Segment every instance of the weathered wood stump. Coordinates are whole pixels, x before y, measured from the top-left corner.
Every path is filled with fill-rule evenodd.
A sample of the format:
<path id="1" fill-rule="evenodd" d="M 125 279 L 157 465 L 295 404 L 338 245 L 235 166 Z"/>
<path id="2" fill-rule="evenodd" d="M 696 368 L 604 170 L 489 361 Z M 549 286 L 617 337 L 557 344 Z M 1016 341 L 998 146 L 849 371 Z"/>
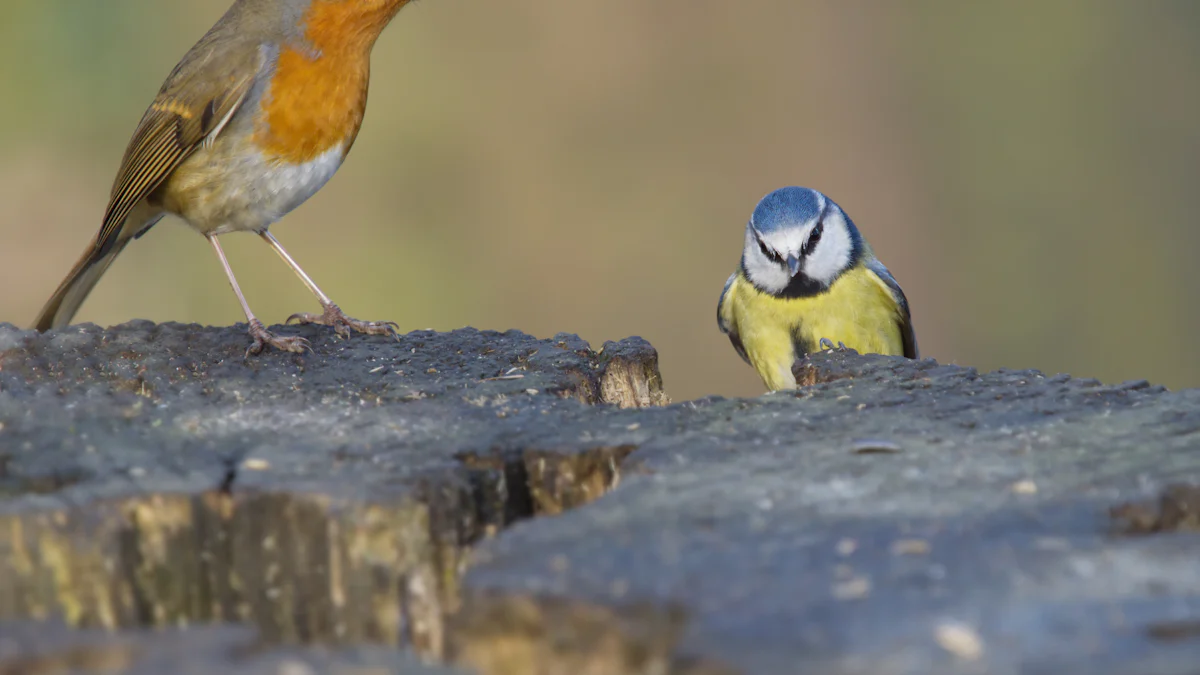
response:
<path id="1" fill-rule="evenodd" d="M 641 673 L 956 673 L 989 672 L 1190 673 L 1200 661 L 1200 498 L 1188 482 L 1200 482 L 1200 391 L 1171 392 L 1139 382 L 1115 386 L 1028 371 L 978 374 L 972 369 L 841 352 L 817 354 L 801 367 L 802 390 L 747 400 L 706 399 L 667 406 L 654 349 L 638 338 L 607 344 L 597 353 L 573 335 L 539 340 L 517 332 L 459 331 L 340 341 L 322 327 L 286 328 L 314 341 L 312 355 L 268 353 L 245 361 L 243 330 L 137 322 L 104 330 L 89 325 L 41 335 L 0 326 L 0 672 L 161 672 L 322 672 Z"/>

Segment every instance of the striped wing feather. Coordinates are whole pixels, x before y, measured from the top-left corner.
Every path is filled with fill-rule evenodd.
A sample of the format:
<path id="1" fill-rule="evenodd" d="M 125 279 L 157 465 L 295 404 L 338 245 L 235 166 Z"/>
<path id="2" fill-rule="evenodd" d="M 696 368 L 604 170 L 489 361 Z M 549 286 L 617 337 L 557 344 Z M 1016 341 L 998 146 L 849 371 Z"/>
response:
<path id="1" fill-rule="evenodd" d="M 244 101 L 254 81 L 253 74 L 249 74 L 224 89 L 202 96 L 189 96 L 184 92 L 165 91 L 160 94 L 142 119 L 129 144 L 116 177 L 107 209 L 96 243 L 101 255 L 117 243 L 124 222 L 134 207 L 149 195 L 185 160 L 203 144 L 212 141 Z"/>

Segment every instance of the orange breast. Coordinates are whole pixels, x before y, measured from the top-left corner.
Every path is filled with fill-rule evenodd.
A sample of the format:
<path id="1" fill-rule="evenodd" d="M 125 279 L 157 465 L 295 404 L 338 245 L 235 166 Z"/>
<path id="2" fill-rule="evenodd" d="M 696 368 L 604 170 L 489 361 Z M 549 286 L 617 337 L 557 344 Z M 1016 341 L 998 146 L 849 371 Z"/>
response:
<path id="1" fill-rule="evenodd" d="M 379 35 L 391 19 L 408 0 L 377 0 L 373 2 L 332 2 L 328 0 L 312 0 L 305 16 L 305 35 L 313 50 L 286 47 L 281 51 L 270 87 L 262 103 L 264 118 L 256 130 L 255 142 L 269 156 L 294 163 L 307 162 L 342 143 L 348 151 L 361 125 L 367 101 L 370 51 Z"/>

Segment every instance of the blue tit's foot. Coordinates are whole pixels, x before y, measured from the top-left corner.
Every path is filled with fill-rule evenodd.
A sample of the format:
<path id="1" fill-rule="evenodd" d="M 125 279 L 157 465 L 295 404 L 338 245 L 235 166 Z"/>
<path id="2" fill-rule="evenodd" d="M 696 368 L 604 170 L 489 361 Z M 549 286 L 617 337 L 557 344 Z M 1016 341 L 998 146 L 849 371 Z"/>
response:
<path id="1" fill-rule="evenodd" d="M 245 357 L 260 354 L 267 345 L 285 351 L 296 353 L 301 353 L 312 350 L 308 341 L 301 337 L 280 337 L 268 331 L 258 318 L 252 318 L 249 323 L 249 334 L 255 340 L 246 350 Z"/>
<path id="2" fill-rule="evenodd" d="M 835 349 L 834 343 L 827 338 L 822 337 L 819 341 L 819 348 L 823 351 L 831 351 Z M 840 340 L 837 344 L 836 349 L 843 352 L 847 351 L 849 349 Z"/>
<path id="3" fill-rule="evenodd" d="M 285 323 L 290 323 L 294 320 L 301 325 L 308 324 L 318 324 L 332 327 L 338 335 L 345 339 L 350 338 L 351 330 L 370 335 L 387 335 L 399 338 L 397 323 L 388 321 L 383 322 L 363 321 L 346 316 L 336 304 L 330 303 L 323 306 L 323 314 L 303 313 L 297 313 L 290 316 Z"/>

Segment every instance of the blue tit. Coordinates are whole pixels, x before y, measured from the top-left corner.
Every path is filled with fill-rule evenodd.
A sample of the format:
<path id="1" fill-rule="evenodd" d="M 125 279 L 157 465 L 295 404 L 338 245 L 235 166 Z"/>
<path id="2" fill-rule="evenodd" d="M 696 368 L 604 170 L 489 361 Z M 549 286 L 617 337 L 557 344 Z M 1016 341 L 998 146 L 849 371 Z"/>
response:
<path id="1" fill-rule="evenodd" d="M 738 269 L 728 278 L 718 304 L 718 323 L 742 358 L 752 365 L 770 391 L 796 388 L 793 365 L 826 342 L 844 345 L 859 352 L 919 357 L 906 296 L 887 268 L 878 260 L 849 217 L 835 202 L 816 190 L 789 186 L 768 194 L 758 203 L 746 228 L 744 248 Z"/>

